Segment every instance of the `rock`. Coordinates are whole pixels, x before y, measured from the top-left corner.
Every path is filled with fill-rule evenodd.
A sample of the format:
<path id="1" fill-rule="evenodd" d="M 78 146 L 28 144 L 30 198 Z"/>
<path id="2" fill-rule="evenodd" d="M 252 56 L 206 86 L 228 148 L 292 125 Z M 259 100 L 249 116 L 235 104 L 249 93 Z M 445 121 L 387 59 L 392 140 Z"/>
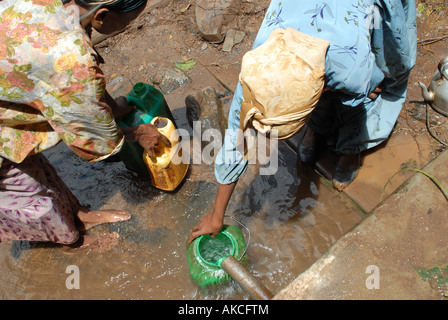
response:
<path id="1" fill-rule="evenodd" d="M 269 6 L 270 0 L 258 0 L 254 1 L 244 1 L 241 10 L 244 14 L 249 15 L 253 15 L 262 14 L 263 11 Z"/>
<path id="2" fill-rule="evenodd" d="M 190 157 L 193 163 L 191 174 L 193 180 L 198 178 L 202 174 L 208 176 L 201 179 L 214 180 L 214 175 L 213 164 L 217 155 L 219 150 L 221 149 L 227 124 L 219 97 L 213 87 L 207 87 L 193 95 L 189 95 L 185 100 L 186 106 L 186 111 L 189 123 L 192 127 L 193 131 L 192 139 L 190 139 Z M 200 165 L 200 168 L 195 166 Z"/>
<path id="3" fill-rule="evenodd" d="M 232 29 L 231 29 L 227 31 L 225 39 L 223 46 L 222 51 L 226 52 L 230 52 L 232 50 L 233 46 L 237 44 L 242 42 L 245 36 L 245 32 Z"/>
<path id="4" fill-rule="evenodd" d="M 197 0 L 195 12 L 196 21 L 201 37 L 207 41 L 220 43 L 223 40 L 222 27 L 228 23 L 234 18 L 235 12 L 238 12 L 239 2 L 238 0 Z"/>
<path id="5" fill-rule="evenodd" d="M 195 96 L 191 95 L 187 97 L 185 101 L 186 105 L 186 111 L 189 123 L 193 130 L 192 151 L 196 153 L 192 155 L 193 163 L 198 164 L 197 156 L 202 154 L 201 161 L 209 165 L 213 163 L 218 151 L 222 145 L 227 124 L 221 102 L 214 88 L 212 87 L 207 87 L 197 93 Z M 208 130 L 213 129 L 220 131 L 218 132 Z M 205 155 L 201 153 L 207 150 Z M 200 147 L 200 153 L 197 152 Z"/>
<path id="6" fill-rule="evenodd" d="M 234 39 L 234 43 L 235 45 L 241 43 L 244 39 L 246 35 L 245 32 L 237 30 L 235 33 Z"/>
<path id="7" fill-rule="evenodd" d="M 201 121 L 201 128 L 202 132 L 208 129 L 218 129 L 223 137 L 227 126 L 227 121 L 224 115 L 223 107 L 214 87 L 206 87 L 197 93 L 196 96 L 190 95 L 185 99 L 186 107 L 186 111 L 189 122 L 192 127 L 194 126 L 193 121 Z"/>
<path id="8" fill-rule="evenodd" d="M 159 85 L 160 90 L 165 94 L 168 94 L 181 86 L 189 84 L 192 80 L 182 71 L 177 69 L 166 69 L 166 67 L 163 71 L 163 75 Z"/>
<path id="9" fill-rule="evenodd" d="M 110 95 L 115 99 L 120 96 L 127 96 L 133 87 L 133 83 L 127 78 L 120 76 L 116 76 L 118 77 L 111 78 L 113 79 L 106 84 L 106 88 Z"/>
<path id="10" fill-rule="evenodd" d="M 189 124 L 191 128 L 193 128 L 193 124 L 195 121 L 199 121 L 200 117 L 200 112 L 201 110 L 198 101 L 197 101 L 195 96 L 191 95 L 190 95 L 185 98 L 186 111 L 186 116 Z"/>

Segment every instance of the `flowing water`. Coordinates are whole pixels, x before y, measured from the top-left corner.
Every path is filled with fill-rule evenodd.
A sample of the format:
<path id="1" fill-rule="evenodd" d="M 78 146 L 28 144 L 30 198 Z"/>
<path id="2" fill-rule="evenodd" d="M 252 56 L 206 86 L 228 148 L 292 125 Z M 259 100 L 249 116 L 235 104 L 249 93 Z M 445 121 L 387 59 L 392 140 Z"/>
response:
<path id="1" fill-rule="evenodd" d="M 190 229 L 199 222 L 200 218 L 213 208 L 217 187 L 213 182 L 186 180 L 175 193 L 167 193 L 153 188 L 149 182 L 143 181 L 127 170 L 121 162 L 86 163 L 75 156 L 63 144 L 58 146 L 46 154 L 67 184 L 84 204 L 94 208 L 116 208 L 128 210 L 133 216 L 129 221 L 95 227 L 91 232 L 96 233 L 116 231 L 120 234 L 120 244 L 107 253 L 66 253 L 51 245 L 20 241 L 0 243 L 0 262 L 2 269 L 0 276 L 0 299 L 250 299 L 249 295 L 234 282 L 216 287 L 202 288 L 190 279 L 186 253 L 186 242 Z M 321 256 L 334 242 L 362 219 L 362 214 L 340 194 L 325 186 L 318 175 L 310 168 L 298 168 L 296 156 L 286 144 L 280 143 L 279 171 L 274 175 L 257 177 L 242 193 L 242 201 L 227 213 L 242 223 L 250 230 L 250 242 L 247 249 L 248 269 L 256 277 L 274 294 L 283 288 Z M 79 271 L 79 289 L 73 288 L 72 277 L 74 269 Z M 225 223 L 232 224 L 232 220 L 226 218 Z"/>
<path id="2" fill-rule="evenodd" d="M 199 253 L 204 261 L 214 265 L 218 264 L 219 260 L 233 254 L 233 247 L 231 239 L 226 236 L 220 237 L 218 234 L 218 237 L 214 239 L 208 236 L 201 238 L 199 245 Z"/>

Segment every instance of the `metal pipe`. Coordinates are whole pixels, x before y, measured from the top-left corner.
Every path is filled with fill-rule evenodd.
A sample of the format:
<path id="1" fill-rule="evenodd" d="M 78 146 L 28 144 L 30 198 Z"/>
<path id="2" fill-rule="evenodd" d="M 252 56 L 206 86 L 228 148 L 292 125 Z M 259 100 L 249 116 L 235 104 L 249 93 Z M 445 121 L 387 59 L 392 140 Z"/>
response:
<path id="1" fill-rule="evenodd" d="M 254 299 L 261 300 L 269 300 L 273 298 L 273 294 L 257 279 L 232 256 L 229 256 L 221 263 L 221 267 L 229 276 L 243 287 Z"/>

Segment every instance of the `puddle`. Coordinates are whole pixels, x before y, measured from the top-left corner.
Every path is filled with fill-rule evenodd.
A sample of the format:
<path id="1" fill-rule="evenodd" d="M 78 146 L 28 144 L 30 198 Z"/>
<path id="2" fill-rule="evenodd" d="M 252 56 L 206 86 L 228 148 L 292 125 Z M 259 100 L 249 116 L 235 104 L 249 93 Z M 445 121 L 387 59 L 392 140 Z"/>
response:
<path id="1" fill-rule="evenodd" d="M 36 243 L 20 242 L 0 243 L 0 261 L 3 271 L 0 276 L 0 299 L 240 299 L 250 299 L 249 295 L 234 282 L 210 288 L 201 288 L 190 279 L 186 254 L 186 241 L 191 227 L 198 223 L 200 217 L 212 209 L 217 188 L 214 183 L 186 181 L 176 193 L 167 193 L 154 189 L 148 182 L 139 180 L 125 168 L 121 162 L 85 163 L 74 155 L 62 144 L 47 153 L 48 159 L 52 162 L 67 184 L 83 203 L 95 208 L 105 207 L 127 209 L 133 214 L 131 220 L 111 225 L 98 226 L 92 232 L 117 231 L 121 237 L 120 245 L 107 253 L 71 254 L 63 253 L 57 248 Z M 249 261 L 248 268 L 274 294 L 282 289 L 317 259 L 341 236 L 362 219 L 361 214 L 339 194 L 322 185 L 319 176 L 307 167 L 297 170 L 295 154 L 284 144 L 280 144 L 280 168 L 275 176 L 258 176 L 246 190 L 240 204 L 230 214 L 249 228 L 251 238 L 247 252 Z M 72 272 L 69 266 L 79 267 L 80 289 L 67 289 L 66 282 Z M 233 223 L 229 218 L 224 223 Z"/>

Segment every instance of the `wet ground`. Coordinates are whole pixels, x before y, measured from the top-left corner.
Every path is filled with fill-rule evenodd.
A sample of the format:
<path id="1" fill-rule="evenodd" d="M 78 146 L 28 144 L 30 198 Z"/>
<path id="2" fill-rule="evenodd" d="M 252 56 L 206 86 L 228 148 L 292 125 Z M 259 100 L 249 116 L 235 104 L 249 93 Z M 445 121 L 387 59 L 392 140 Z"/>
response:
<path id="1" fill-rule="evenodd" d="M 216 189 L 209 166 L 193 167 L 185 183 L 173 194 L 154 189 L 149 182 L 137 178 L 119 162 L 85 163 L 70 153 L 62 144 L 46 154 L 65 181 L 84 204 L 96 208 L 119 208 L 129 210 L 133 216 L 130 221 L 95 228 L 92 232 L 117 231 L 121 237 L 120 245 L 108 253 L 81 255 L 63 253 L 57 248 L 28 242 L 0 243 L 0 262 L 4 268 L 0 278 L 0 299 L 223 299 L 250 298 L 236 284 L 206 289 L 198 287 L 189 277 L 185 246 L 189 230 L 212 208 Z M 333 156 L 328 153 L 319 162 L 316 170 L 298 165 L 293 148 L 298 138 L 280 145 L 280 170 L 273 176 L 244 177 L 239 192 L 242 202 L 234 202 L 229 213 L 247 226 L 251 232 L 251 241 L 247 252 L 249 259 L 248 269 L 276 294 L 321 256 L 345 233 L 362 221 L 365 216 L 381 203 L 381 199 L 389 197 L 413 173 L 407 172 L 399 173 L 389 180 L 399 169 L 406 167 L 421 168 L 443 151 L 443 147 L 429 135 L 425 123 L 426 106 L 422 100 L 418 80 L 428 84 L 438 63 L 447 53 L 447 10 L 437 1 L 419 2 L 419 47 L 417 64 L 411 76 L 408 99 L 392 136 L 388 142 L 365 155 L 362 168 L 355 182 L 341 193 L 335 191 L 325 177 L 331 176 Z M 101 42 L 96 47 L 107 63 L 102 67 L 111 82 L 118 77 L 125 77 L 131 83 L 141 82 L 156 83 L 163 68 L 173 68 L 174 63 L 184 58 L 197 60 L 196 66 L 186 72 L 192 82 L 165 95 L 179 126 L 187 128 L 184 98 L 208 85 L 223 93 L 222 102 L 225 108 L 229 107 L 232 91 L 236 85 L 242 56 L 251 46 L 264 13 L 259 6 L 266 8 L 268 1 L 260 1 L 257 7 L 251 6 L 251 1 L 245 1 L 243 9 L 228 26 L 246 32 L 246 38 L 229 53 L 221 51 L 222 45 L 202 41 L 195 28 L 193 10 L 188 1 L 149 1 L 148 10 L 125 32 Z M 74 265 L 80 268 L 80 290 L 69 290 L 66 286 L 66 267 Z M 431 112 L 431 123 L 441 138 L 446 140 L 446 118 Z"/>
<path id="2" fill-rule="evenodd" d="M 113 225 L 97 227 L 92 233 L 115 231 L 121 235 L 120 245 L 108 253 L 70 254 L 64 253 L 58 248 L 23 242 L 1 245 L 1 263 L 5 267 L 1 277 L 0 298 L 21 299 L 221 299 L 248 298 L 249 296 L 235 284 L 206 289 L 200 288 L 190 279 L 186 255 L 186 241 L 190 228 L 199 221 L 200 217 L 212 208 L 216 187 L 212 182 L 187 180 L 176 193 L 168 193 L 156 190 L 147 182 L 137 178 L 120 163 L 105 163 L 86 165 L 61 145 L 47 155 L 76 195 L 93 208 L 124 208 L 132 213 L 132 220 Z M 306 174 L 297 172 L 295 155 L 286 144 L 282 144 L 279 172 L 274 176 L 260 176 L 253 181 L 245 192 L 242 202 L 231 215 L 248 227 L 251 238 L 247 252 L 249 259 L 248 269 L 274 293 L 278 292 L 326 251 L 341 236 L 362 219 L 362 214 L 357 210 L 342 196 L 319 184 L 319 176 L 311 171 Z M 70 264 L 80 268 L 80 290 L 69 290 L 64 286 L 69 274 L 64 273 Z M 233 223 L 226 218 L 226 223 Z"/>

